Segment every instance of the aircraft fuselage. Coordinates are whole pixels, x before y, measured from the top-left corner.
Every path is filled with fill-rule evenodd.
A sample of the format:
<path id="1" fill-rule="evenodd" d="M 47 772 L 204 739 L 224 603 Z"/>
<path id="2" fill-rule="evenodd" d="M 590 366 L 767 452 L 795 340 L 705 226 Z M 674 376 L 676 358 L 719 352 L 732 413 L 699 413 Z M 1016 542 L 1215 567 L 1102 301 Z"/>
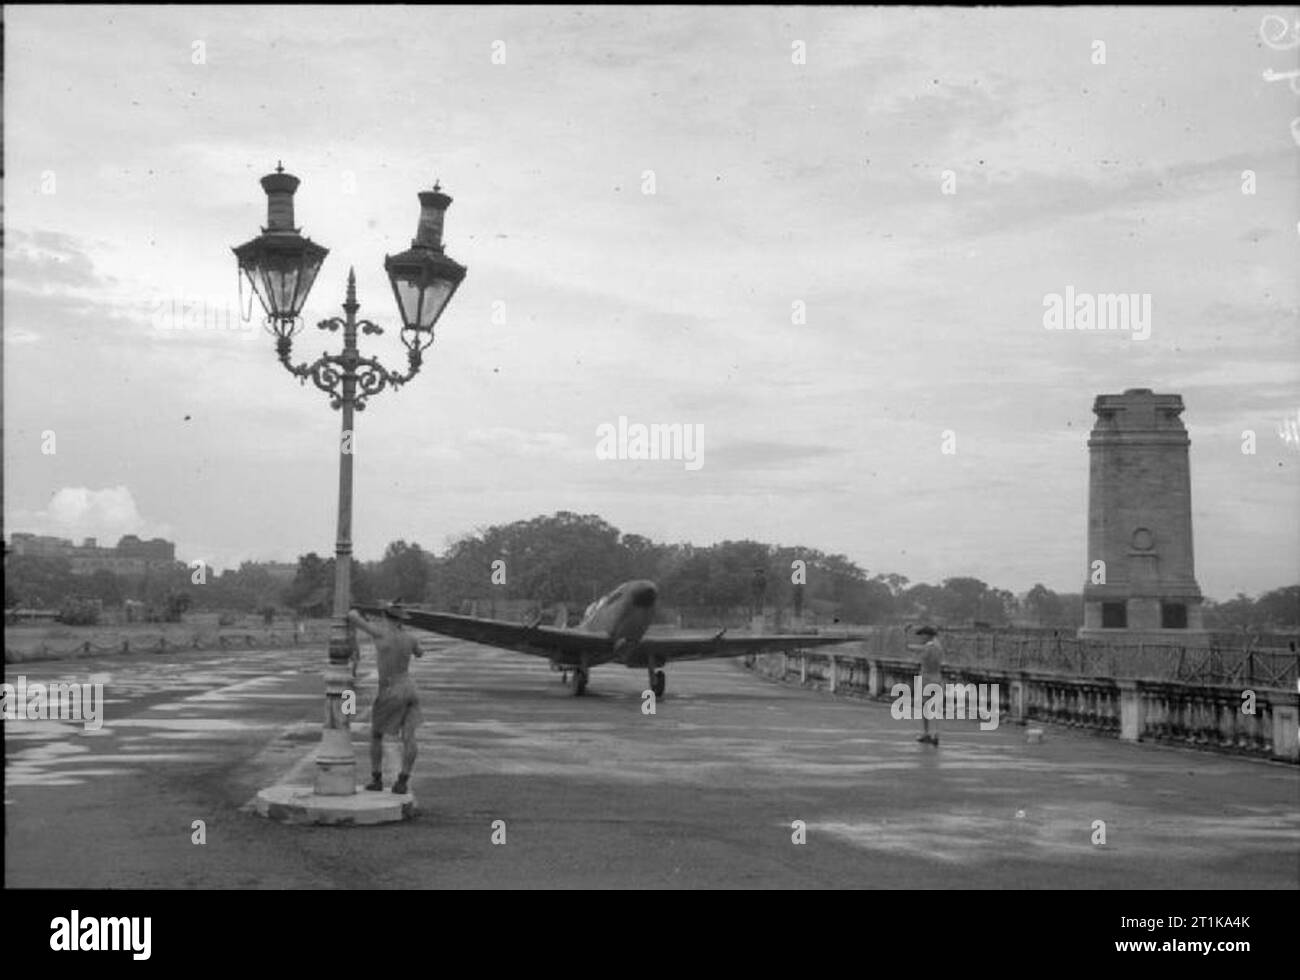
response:
<path id="1" fill-rule="evenodd" d="M 617 659 L 622 660 L 633 651 L 653 621 L 658 590 L 653 582 L 646 580 L 634 580 L 622 584 L 589 606 L 578 629 L 607 636 L 614 641 Z"/>

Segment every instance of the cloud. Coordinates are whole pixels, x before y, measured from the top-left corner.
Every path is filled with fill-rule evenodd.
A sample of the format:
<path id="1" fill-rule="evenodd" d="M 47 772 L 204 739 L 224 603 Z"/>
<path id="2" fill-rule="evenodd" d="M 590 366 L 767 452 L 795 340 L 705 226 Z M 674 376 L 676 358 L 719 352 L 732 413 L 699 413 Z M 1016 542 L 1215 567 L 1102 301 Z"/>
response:
<path id="1" fill-rule="evenodd" d="M 565 434 L 556 432 L 537 432 L 511 427 L 494 427 L 490 428 L 475 428 L 466 433 L 464 441 L 467 446 L 484 450 L 492 454 L 510 458 L 521 456 L 561 457 L 571 452 L 570 439 Z"/>
<path id="2" fill-rule="evenodd" d="M 757 470 L 788 470 L 797 464 L 843 454 L 845 450 L 841 447 L 821 445 L 797 444 L 775 441 L 756 440 L 737 442 L 709 450 L 708 463 L 738 472 Z"/>
<path id="3" fill-rule="evenodd" d="M 17 229 L 10 231 L 10 246 L 5 257 L 5 279 L 8 287 L 40 292 L 68 289 L 95 290 L 113 281 L 97 273 L 90 257 L 73 236 L 58 232 L 38 229 L 29 233 Z"/>
<path id="4" fill-rule="evenodd" d="M 164 536 L 170 531 L 164 526 L 147 525 L 128 487 L 120 485 L 96 490 L 85 487 L 64 487 L 55 492 L 44 509 L 37 511 L 16 511 L 7 522 L 15 530 L 75 538 L 94 537 L 107 542 L 114 541 L 126 534 L 136 534 L 142 537 Z"/>

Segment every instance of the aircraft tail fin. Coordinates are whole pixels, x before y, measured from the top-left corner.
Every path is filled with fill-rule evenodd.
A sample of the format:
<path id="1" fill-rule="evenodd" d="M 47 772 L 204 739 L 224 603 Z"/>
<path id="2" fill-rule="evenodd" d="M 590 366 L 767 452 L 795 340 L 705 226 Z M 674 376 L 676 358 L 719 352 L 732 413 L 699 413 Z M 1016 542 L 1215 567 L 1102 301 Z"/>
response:
<path id="1" fill-rule="evenodd" d="M 568 624 L 568 609 L 566 604 L 562 602 L 557 604 L 554 622 L 554 625 L 559 628 L 567 628 Z"/>

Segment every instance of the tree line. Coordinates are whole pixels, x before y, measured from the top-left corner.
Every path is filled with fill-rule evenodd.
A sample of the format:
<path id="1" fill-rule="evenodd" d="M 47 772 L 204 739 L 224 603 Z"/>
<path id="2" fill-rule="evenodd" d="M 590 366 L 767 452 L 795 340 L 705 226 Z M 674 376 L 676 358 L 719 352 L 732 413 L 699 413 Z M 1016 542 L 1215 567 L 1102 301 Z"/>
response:
<path id="1" fill-rule="evenodd" d="M 1039 583 L 1021 596 L 969 576 L 950 577 L 937 584 L 915 583 L 894 572 L 871 573 L 843 555 L 750 540 L 726 541 L 706 546 L 656 542 L 641 535 L 624 533 L 598 516 L 563 512 L 479 529 L 454 540 L 440 556 L 402 539 L 389 544 L 378 561 L 352 563 L 352 602 L 364 604 L 395 598 L 448 611 L 462 611 L 474 600 L 525 600 L 546 609 L 562 603 L 577 611 L 615 585 L 630 579 L 652 579 L 659 587 L 661 608 L 693 611 L 719 622 L 765 608 L 822 622 L 876 624 L 928 621 L 951 626 L 1032 626 L 1073 630 L 1082 624 L 1082 593 L 1056 593 Z M 220 610 L 271 615 L 277 608 L 302 616 L 328 616 L 333 609 L 334 559 L 313 552 L 299 557 L 294 578 L 287 584 L 259 563 L 247 562 L 197 583 L 188 567 L 131 578 L 100 570 L 89 576 L 73 575 L 67 559 L 7 556 L 5 606 L 57 607 L 70 597 L 97 598 L 110 607 L 132 598 L 154 609 Z M 1254 600 L 1242 594 L 1224 603 L 1205 602 L 1206 625 L 1212 629 L 1289 628 L 1300 626 L 1300 585 L 1273 590 Z"/>

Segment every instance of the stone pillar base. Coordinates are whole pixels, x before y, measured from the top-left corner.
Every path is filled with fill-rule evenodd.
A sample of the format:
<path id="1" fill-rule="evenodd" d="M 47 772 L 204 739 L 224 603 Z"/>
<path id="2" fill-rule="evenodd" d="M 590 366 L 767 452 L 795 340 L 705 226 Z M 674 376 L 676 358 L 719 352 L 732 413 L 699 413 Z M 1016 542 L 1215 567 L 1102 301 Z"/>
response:
<path id="1" fill-rule="evenodd" d="M 1024 725 L 1027 720 L 1025 681 L 1020 680 L 1013 680 L 1010 685 L 1010 702 L 1012 721 L 1016 724 Z"/>
<path id="2" fill-rule="evenodd" d="M 1141 740 L 1144 723 L 1141 698 L 1136 682 L 1121 680 L 1117 682 L 1119 688 L 1120 726 L 1119 739 L 1125 741 L 1137 742 Z"/>

